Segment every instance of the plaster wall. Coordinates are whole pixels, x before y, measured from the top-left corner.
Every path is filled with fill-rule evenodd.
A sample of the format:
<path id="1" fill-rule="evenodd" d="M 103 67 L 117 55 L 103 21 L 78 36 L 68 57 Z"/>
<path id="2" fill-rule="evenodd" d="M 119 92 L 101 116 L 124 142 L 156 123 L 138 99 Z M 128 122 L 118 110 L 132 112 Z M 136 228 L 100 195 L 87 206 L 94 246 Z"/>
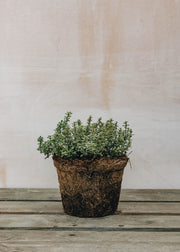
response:
<path id="1" fill-rule="evenodd" d="M 46 160 L 36 151 L 37 145 L 36 139 L 40 135 L 45 137 L 52 133 L 57 123 L 64 115 L 65 111 L 73 111 L 73 119 L 79 118 L 85 121 L 88 115 L 92 114 L 95 120 L 101 115 L 105 121 L 111 117 L 121 123 L 127 119 L 135 132 L 132 149 L 131 158 L 132 169 L 127 165 L 123 180 L 123 188 L 180 188 L 180 55 L 180 0 L 52 0 L 0 0 L 0 187 L 58 187 L 56 172 L 51 160 Z"/>

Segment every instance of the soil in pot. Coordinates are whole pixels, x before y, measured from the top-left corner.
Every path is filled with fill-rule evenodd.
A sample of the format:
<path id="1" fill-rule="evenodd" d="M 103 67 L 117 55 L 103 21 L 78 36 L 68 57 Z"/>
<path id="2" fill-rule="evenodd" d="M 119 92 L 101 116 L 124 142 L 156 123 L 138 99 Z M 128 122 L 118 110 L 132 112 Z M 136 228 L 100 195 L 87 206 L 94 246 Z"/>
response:
<path id="1" fill-rule="evenodd" d="M 53 158 L 54 164 L 57 170 L 58 178 L 59 181 L 63 207 L 65 212 L 70 215 L 82 217 L 100 217 L 112 214 L 116 211 L 118 204 L 120 195 L 121 185 L 124 168 L 128 161 L 128 157 L 125 155 L 119 158 L 102 157 L 98 159 L 78 159 L 70 160 L 59 157 L 54 155 Z"/>

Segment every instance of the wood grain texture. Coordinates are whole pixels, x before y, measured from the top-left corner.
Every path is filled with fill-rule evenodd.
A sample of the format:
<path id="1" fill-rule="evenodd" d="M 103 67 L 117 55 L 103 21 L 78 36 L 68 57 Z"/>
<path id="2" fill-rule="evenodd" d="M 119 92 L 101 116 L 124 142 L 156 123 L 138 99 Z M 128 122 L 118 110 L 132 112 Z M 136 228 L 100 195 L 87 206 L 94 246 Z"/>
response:
<path id="1" fill-rule="evenodd" d="M 14 232 L 10 231 L 0 231 L 0 252 L 7 252 L 11 251 L 16 252 L 20 251 L 23 252 L 53 252 L 66 251 L 70 252 L 73 251 L 77 252 L 92 251 L 102 251 L 108 252 L 112 251 L 119 252 L 119 251 L 126 252 L 138 252 L 142 251 L 161 252 L 159 251 L 166 252 L 172 251 L 175 252 L 179 252 L 180 244 L 179 237 L 179 233 L 172 233 L 156 232 L 152 233 L 140 232 L 112 232 L 105 232 L 77 231 L 75 232 L 69 231 L 18 231 Z"/>
<path id="2" fill-rule="evenodd" d="M 125 230 L 127 228 L 138 229 L 143 228 L 158 229 L 162 228 L 166 229 L 171 228 L 180 228 L 180 217 L 174 216 L 165 216 L 157 215 L 159 216 L 147 215 L 137 215 L 139 216 L 133 215 L 112 215 L 101 218 L 80 218 L 72 216 L 66 215 L 50 215 L 46 214 L 42 215 L 37 214 L 29 215 L 24 214 L 24 215 L 18 214 L 20 215 L 14 214 L 0 214 L 0 229 L 5 228 L 27 228 L 31 229 L 44 228 L 51 228 L 53 229 L 65 227 L 70 228 L 75 228 L 77 229 L 82 228 L 86 229 L 92 228 L 96 229 L 101 228 L 105 230 L 105 231 L 110 228 L 114 228 L 114 230 L 120 228 Z"/>
<path id="3" fill-rule="evenodd" d="M 3 204 L 1 201 L 0 209 L 0 213 L 6 214 L 10 213 L 23 214 L 23 213 L 30 214 L 64 214 L 64 213 L 61 202 L 40 202 L 36 201 L 34 202 L 28 201 L 30 202 L 22 201 L 3 201 Z M 118 209 L 116 213 L 117 214 L 121 213 L 122 214 L 159 214 L 176 215 L 180 215 L 180 203 L 164 203 L 158 202 L 154 203 L 150 202 L 146 202 L 146 204 L 142 202 L 120 202 L 118 206 Z"/>
<path id="4" fill-rule="evenodd" d="M 120 200 L 123 201 L 156 201 L 154 202 L 166 201 L 170 202 L 175 201 L 179 201 L 180 203 L 180 190 L 172 189 L 122 189 L 121 191 Z M 0 188 L 0 200 L 35 200 L 42 201 L 40 200 L 49 201 L 58 201 L 61 199 L 59 191 L 59 189 L 52 189 L 24 188 L 15 188 L 17 189 L 9 188 Z"/>
<path id="5" fill-rule="evenodd" d="M 99 218 L 81 218 L 67 215 L 63 213 L 62 203 L 59 199 L 59 189 L 0 189 L 0 252 L 59 252 L 69 251 L 82 252 L 87 251 L 112 252 L 142 252 L 146 251 L 157 252 L 180 252 L 180 211 L 179 190 L 122 190 L 122 200 L 119 204 L 117 214 Z"/>

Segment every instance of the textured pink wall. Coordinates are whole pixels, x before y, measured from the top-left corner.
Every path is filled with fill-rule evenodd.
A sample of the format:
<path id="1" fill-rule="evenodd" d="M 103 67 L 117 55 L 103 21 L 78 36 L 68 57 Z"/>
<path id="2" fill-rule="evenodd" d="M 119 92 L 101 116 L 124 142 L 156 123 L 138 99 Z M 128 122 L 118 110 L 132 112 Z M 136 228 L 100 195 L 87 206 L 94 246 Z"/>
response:
<path id="1" fill-rule="evenodd" d="M 90 112 L 96 118 L 102 114 L 104 120 L 112 117 L 121 123 L 125 120 L 129 121 L 135 132 L 133 147 L 133 153 L 131 154 L 132 170 L 127 166 L 125 173 L 123 186 L 130 188 L 180 188 L 179 178 L 180 174 L 180 129 L 180 4 L 180 0 L 52 0 L 0 0 L 0 165 L 0 187 L 58 187 L 56 173 L 51 160 L 44 160 L 36 150 L 36 139 L 40 134 L 44 136 L 51 134 L 57 123 L 68 109 L 74 113 L 73 119 L 81 118 L 85 120 Z"/>

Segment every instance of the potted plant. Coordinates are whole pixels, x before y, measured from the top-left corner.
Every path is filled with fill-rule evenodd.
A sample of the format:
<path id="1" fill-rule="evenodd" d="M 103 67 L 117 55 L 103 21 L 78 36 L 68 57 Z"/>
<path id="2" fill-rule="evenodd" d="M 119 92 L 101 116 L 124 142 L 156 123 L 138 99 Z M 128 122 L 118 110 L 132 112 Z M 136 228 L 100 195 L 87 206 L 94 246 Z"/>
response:
<path id="1" fill-rule="evenodd" d="M 68 214 L 81 217 L 98 217 L 113 214 L 117 209 L 121 188 L 121 184 L 124 168 L 128 162 L 127 151 L 131 145 L 132 132 L 127 121 L 124 122 L 122 127 L 118 127 L 118 122 L 110 119 L 103 123 L 101 116 L 96 122 L 92 122 L 92 115 L 89 116 L 85 125 L 84 126 L 80 119 L 70 124 L 71 112 L 67 112 L 64 117 L 65 118 L 58 123 L 53 135 L 48 135 L 46 142 L 41 135 L 38 139 L 38 150 L 45 155 L 45 158 L 52 156 L 57 172 L 64 211 Z"/>

